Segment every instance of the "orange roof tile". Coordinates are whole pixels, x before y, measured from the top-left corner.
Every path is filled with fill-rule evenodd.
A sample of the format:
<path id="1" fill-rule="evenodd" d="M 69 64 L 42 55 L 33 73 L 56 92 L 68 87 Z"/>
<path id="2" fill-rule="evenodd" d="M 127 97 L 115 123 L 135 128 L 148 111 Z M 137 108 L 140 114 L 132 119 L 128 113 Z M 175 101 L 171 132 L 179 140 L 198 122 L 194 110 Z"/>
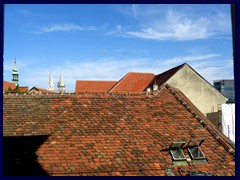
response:
<path id="1" fill-rule="evenodd" d="M 5 81 L 3 81 L 3 92 L 7 91 L 9 88 L 10 87 L 13 91 L 16 87 L 17 86 L 13 83 Z"/>
<path id="2" fill-rule="evenodd" d="M 20 86 L 19 89 L 21 92 L 28 92 L 28 87 L 24 86 Z"/>
<path id="3" fill-rule="evenodd" d="M 210 125 L 207 119 L 200 112 L 197 112 L 195 107 L 177 90 L 165 84 L 157 95 L 150 95 L 146 96 L 146 94 L 128 95 L 112 93 L 105 95 L 101 95 L 97 94 L 91 95 L 84 94 L 80 95 L 41 95 L 37 96 L 25 95 L 4 95 L 3 102 L 3 125 L 5 169 L 10 171 L 5 173 L 14 174 L 23 173 L 37 175 L 125 175 L 163 175 L 174 174 L 175 176 L 184 175 L 194 172 L 199 172 L 208 173 L 216 176 L 235 175 L 235 150 L 227 144 L 223 134 Z M 207 159 L 206 164 L 193 164 L 191 158 L 187 165 L 175 166 L 168 149 L 173 141 L 185 141 L 187 144 L 192 137 L 201 138 L 206 139 L 200 147 Z M 189 155 L 187 149 L 183 149 L 185 155 Z M 29 162 L 30 166 L 25 162 Z"/>
<path id="4" fill-rule="evenodd" d="M 89 81 L 77 80 L 76 83 L 76 88 L 75 92 L 77 93 L 88 92 L 108 92 L 110 88 L 111 89 L 117 82 L 118 81 Z"/>
<path id="5" fill-rule="evenodd" d="M 133 72 L 129 72 L 108 92 L 139 92 L 144 91 L 149 84 L 150 84 L 153 79 L 155 75 L 151 73 L 145 73 Z"/>

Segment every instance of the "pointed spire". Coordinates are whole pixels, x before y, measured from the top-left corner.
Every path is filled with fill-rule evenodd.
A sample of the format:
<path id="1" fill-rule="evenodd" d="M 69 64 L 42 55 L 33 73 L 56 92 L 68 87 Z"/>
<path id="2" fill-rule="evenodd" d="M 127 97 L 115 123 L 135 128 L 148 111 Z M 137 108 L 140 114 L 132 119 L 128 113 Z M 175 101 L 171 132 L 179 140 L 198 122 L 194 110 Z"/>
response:
<path id="1" fill-rule="evenodd" d="M 17 71 L 18 70 L 16 64 L 16 58 L 15 58 L 13 71 Z"/>
<path id="2" fill-rule="evenodd" d="M 58 90 L 60 93 L 64 93 L 65 91 L 65 86 L 63 80 L 63 75 L 61 71 L 60 74 L 60 81 L 58 83 Z"/>
<path id="3" fill-rule="evenodd" d="M 64 86 L 63 77 L 63 75 L 61 71 L 60 73 L 60 77 L 59 86 Z"/>
<path id="4" fill-rule="evenodd" d="M 52 76 L 52 72 L 50 72 L 49 81 L 48 90 L 54 91 L 54 85 Z"/>
<path id="5" fill-rule="evenodd" d="M 12 81 L 16 86 L 20 85 L 18 83 L 18 77 L 19 75 L 18 70 L 16 64 L 16 57 L 14 63 L 14 68 L 12 70 Z"/>

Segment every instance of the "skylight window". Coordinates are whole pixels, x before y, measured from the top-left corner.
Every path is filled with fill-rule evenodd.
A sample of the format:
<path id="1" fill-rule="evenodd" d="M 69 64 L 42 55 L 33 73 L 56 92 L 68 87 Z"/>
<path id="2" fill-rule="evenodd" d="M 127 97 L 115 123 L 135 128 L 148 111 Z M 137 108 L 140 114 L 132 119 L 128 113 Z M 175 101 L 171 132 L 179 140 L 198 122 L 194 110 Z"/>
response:
<path id="1" fill-rule="evenodd" d="M 186 158 L 184 154 L 182 149 L 180 149 L 184 146 L 185 142 L 181 141 L 183 142 L 172 142 L 172 143 L 169 148 L 171 155 L 174 161 L 181 161 L 186 160 Z"/>
<path id="2" fill-rule="evenodd" d="M 200 148 L 201 147 L 188 147 L 188 150 L 191 156 L 191 158 L 195 160 L 196 159 L 205 159 L 205 157 L 203 153 Z"/>
<path id="3" fill-rule="evenodd" d="M 206 158 L 200 147 L 201 144 L 203 143 L 204 139 L 193 139 L 195 140 L 190 140 L 190 141 L 187 148 L 190 155 L 193 160 L 197 160 L 206 159 Z"/>

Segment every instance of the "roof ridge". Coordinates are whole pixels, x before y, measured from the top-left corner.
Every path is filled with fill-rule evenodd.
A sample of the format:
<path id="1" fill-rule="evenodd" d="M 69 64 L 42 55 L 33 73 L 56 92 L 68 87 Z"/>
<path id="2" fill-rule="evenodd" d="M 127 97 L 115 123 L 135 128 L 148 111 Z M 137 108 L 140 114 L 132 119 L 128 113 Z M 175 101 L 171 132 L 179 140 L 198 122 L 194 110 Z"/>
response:
<path id="1" fill-rule="evenodd" d="M 139 91 L 141 92 L 121 92 L 123 93 L 115 92 L 90 92 L 72 93 L 59 93 L 55 92 L 50 94 L 46 93 L 35 94 L 33 93 L 3 93 L 4 97 L 5 98 L 18 97 L 22 98 L 37 97 L 60 97 L 58 96 L 65 97 L 70 97 L 74 96 L 85 97 L 137 97 L 141 96 L 142 97 L 146 97 L 146 92 L 145 92 Z"/>
<path id="2" fill-rule="evenodd" d="M 190 103 L 185 102 L 176 92 L 177 90 L 180 92 L 181 92 L 179 89 L 171 87 L 170 85 L 166 83 L 165 86 L 168 91 L 174 96 L 176 100 L 188 110 L 198 121 L 203 127 L 205 127 L 214 138 L 215 139 L 227 149 L 229 153 L 235 153 L 235 148 L 229 145 L 227 141 L 228 141 L 227 137 L 215 127 L 209 119 L 203 115 L 200 111 L 198 112 L 197 112 L 193 109 L 198 109 L 194 105 L 189 99 Z M 183 93 L 182 94 L 187 98 Z M 193 107 L 195 108 L 192 108 Z"/>
<path id="3" fill-rule="evenodd" d="M 154 73 L 146 72 L 130 72 L 132 71 L 128 72 L 127 74 L 132 73 L 145 74 L 151 74 L 156 75 Z"/>
<path id="4" fill-rule="evenodd" d="M 189 64 L 185 63 L 180 65 L 167 70 L 161 73 L 156 75 L 154 78 L 155 79 L 158 81 L 158 78 L 161 77 L 161 81 L 159 85 L 162 85 L 163 84 L 173 76 L 182 68 L 186 65 L 189 66 L 187 65 Z"/>
<path id="5" fill-rule="evenodd" d="M 75 80 L 78 81 L 91 82 L 93 81 L 98 82 L 117 82 L 119 81 L 107 80 Z"/>
<path id="6" fill-rule="evenodd" d="M 122 78 L 110 89 L 109 90 L 108 92 L 111 92 L 115 87 L 119 85 L 120 82 L 128 76 L 130 72 L 129 72 Z"/>
<path id="7" fill-rule="evenodd" d="M 30 89 L 37 88 L 35 89 L 40 89 L 49 91 L 49 90 L 42 88 L 34 86 Z"/>

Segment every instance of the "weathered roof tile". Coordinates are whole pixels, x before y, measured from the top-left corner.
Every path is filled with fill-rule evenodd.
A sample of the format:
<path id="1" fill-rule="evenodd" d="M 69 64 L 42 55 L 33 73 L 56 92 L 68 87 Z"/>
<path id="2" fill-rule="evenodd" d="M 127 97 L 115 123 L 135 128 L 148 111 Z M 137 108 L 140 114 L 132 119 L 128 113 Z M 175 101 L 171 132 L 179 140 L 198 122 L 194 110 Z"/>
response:
<path id="1" fill-rule="evenodd" d="M 4 138 L 9 137 L 20 136 L 24 137 L 29 136 L 35 138 L 42 136 L 48 135 L 34 151 L 36 160 L 46 173 L 50 175 L 144 175 L 167 175 L 172 173 L 175 175 L 187 175 L 188 173 L 201 171 L 216 175 L 235 175 L 235 166 L 234 151 L 229 153 L 230 146 L 228 146 L 226 137 L 219 132 L 211 124 L 192 104 L 180 91 L 169 86 L 162 86 L 163 90 L 156 95 L 145 96 L 145 94 L 129 95 L 120 94 L 102 95 L 82 95 L 26 96 L 21 95 L 17 96 L 4 95 L 3 118 L 3 122 L 4 126 L 3 130 Z M 192 137 L 205 139 L 201 147 L 208 161 L 206 164 L 194 164 L 190 160 L 188 165 L 180 166 L 181 169 L 173 164 L 173 161 L 168 149 L 173 141 L 185 141 L 187 144 Z M 17 149 L 20 147 L 11 145 L 8 150 L 12 157 L 17 154 L 12 148 Z M 209 127 L 207 129 L 199 120 L 199 118 Z M 184 152 L 187 156 L 188 151 L 184 148 Z M 192 114 L 191 111 L 196 112 L 196 116 Z M 187 108 L 189 106 L 192 111 Z M 169 173 L 166 169 L 170 169 Z M 186 103 L 181 102 L 180 99 Z"/>

